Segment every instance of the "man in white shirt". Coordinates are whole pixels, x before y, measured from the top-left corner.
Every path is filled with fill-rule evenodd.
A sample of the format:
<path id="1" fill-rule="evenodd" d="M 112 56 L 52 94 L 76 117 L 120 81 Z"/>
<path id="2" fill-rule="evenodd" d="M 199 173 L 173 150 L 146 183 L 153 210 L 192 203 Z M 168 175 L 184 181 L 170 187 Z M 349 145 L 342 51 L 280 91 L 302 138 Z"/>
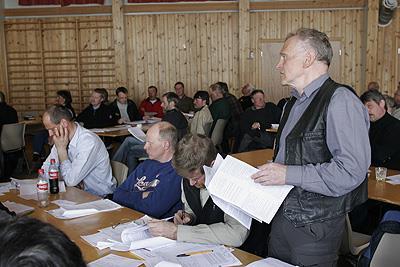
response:
<path id="1" fill-rule="evenodd" d="M 113 192 L 115 188 L 116 182 L 112 175 L 111 167 L 108 153 L 101 139 L 95 134 L 72 121 L 72 116 L 68 109 L 60 105 L 56 105 L 49 108 L 43 115 L 43 123 L 46 129 L 49 133 L 49 137 L 53 139 L 54 144 L 48 157 L 42 167 L 47 172 L 50 160 L 54 158 L 60 167 L 60 173 L 67 186 L 83 186 L 84 190 L 99 196 L 104 196 Z"/>
<path id="2" fill-rule="evenodd" d="M 148 223 L 151 234 L 155 236 L 162 236 L 180 241 L 191 242 L 220 244 L 237 247 L 241 246 L 248 236 L 248 230 L 236 220 L 223 212 L 220 208 L 213 203 L 205 186 L 205 176 L 202 165 L 211 166 L 216 156 L 216 150 L 210 138 L 203 135 L 187 134 L 179 141 L 172 160 L 172 164 L 177 173 L 186 179 L 182 179 L 182 201 L 184 204 L 184 210 L 179 210 L 174 217 L 174 223 L 157 220 L 152 220 Z"/>

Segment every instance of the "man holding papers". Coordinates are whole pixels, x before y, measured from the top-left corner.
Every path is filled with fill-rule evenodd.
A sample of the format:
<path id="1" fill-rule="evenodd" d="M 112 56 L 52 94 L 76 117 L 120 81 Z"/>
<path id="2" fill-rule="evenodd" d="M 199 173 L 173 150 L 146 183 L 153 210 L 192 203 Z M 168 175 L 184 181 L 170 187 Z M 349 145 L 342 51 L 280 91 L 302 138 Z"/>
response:
<path id="1" fill-rule="evenodd" d="M 295 186 L 288 195 L 272 221 L 270 238 L 268 247 L 270 256 L 299 266 L 336 266 L 337 255 L 345 225 L 345 214 L 367 199 L 367 183 L 366 176 L 370 161 L 370 149 L 368 137 L 369 120 L 367 111 L 351 88 L 336 83 L 329 78 L 328 70 L 333 54 L 327 35 L 314 29 L 300 29 L 287 37 L 280 53 L 280 60 L 276 68 L 280 71 L 282 85 L 293 87 L 291 98 L 285 106 L 276 139 L 274 163 L 268 163 L 259 167 L 260 171 L 251 176 L 255 182 L 265 186 L 286 184 Z"/>
<path id="2" fill-rule="evenodd" d="M 179 210 L 174 217 L 174 223 L 162 221 L 153 220 L 148 223 L 152 235 L 157 236 L 163 236 L 180 241 L 221 244 L 238 247 L 244 242 L 248 234 L 248 230 L 236 220 L 226 214 L 217 206 L 214 203 L 205 187 L 205 176 L 202 165 L 211 166 L 217 154 L 215 147 L 210 139 L 202 135 L 188 134 L 178 143 L 172 162 L 172 163 L 178 174 L 186 178 L 182 180 L 182 201 L 184 204 L 184 210 Z"/>
<path id="3" fill-rule="evenodd" d="M 60 167 L 60 174 L 67 186 L 75 186 L 80 185 L 86 191 L 99 196 L 104 196 L 113 192 L 115 188 L 116 181 L 113 179 L 109 156 L 104 144 L 96 134 L 84 128 L 77 123 L 73 121 L 71 113 L 69 109 L 61 105 L 56 105 L 49 108 L 43 115 L 43 123 L 45 128 L 49 133 L 49 137 L 53 139 L 54 143 L 50 153 L 42 167 L 47 174 L 51 159 L 55 159 Z"/>
<path id="4" fill-rule="evenodd" d="M 113 200 L 118 203 L 156 218 L 164 218 L 172 216 L 175 212 L 181 208 L 181 203 L 180 199 L 181 191 L 180 185 L 183 178 L 176 173 L 171 164 L 171 160 L 174 153 L 177 140 L 177 130 L 173 125 L 167 122 L 159 122 L 151 127 L 146 134 L 146 141 L 144 147 L 149 157 L 149 159 L 140 164 L 129 176 L 121 186 L 117 188 L 113 196 Z"/>

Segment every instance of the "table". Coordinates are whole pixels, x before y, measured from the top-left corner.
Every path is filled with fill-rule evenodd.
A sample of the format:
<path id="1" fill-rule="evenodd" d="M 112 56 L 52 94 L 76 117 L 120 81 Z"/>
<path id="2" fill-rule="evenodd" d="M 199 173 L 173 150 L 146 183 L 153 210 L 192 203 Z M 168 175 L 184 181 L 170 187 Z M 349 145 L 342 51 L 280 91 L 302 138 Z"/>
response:
<path id="1" fill-rule="evenodd" d="M 376 181 L 375 176 L 375 168 L 370 166 L 370 172 L 368 180 L 368 198 L 388 203 L 394 204 L 400 206 L 400 185 L 393 185 L 386 182 L 380 182 Z M 273 155 L 273 149 L 262 149 L 253 151 L 234 154 L 232 156 L 245 162 L 253 166 L 259 166 L 266 163 L 267 161 L 272 159 Z M 388 176 L 400 173 L 400 171 L 388 169 Z"/>
<path id="2" fill-rule="evenodd" d="M 107 131 L 101 132 L 96 132 L 97 135 L 101 137 L 113 137 L 111 138 L 127 136 L 131 135 L 127 128 L 121 128 L 121 126 L 114 126 L 112 127 L 103 128 L 101 129 L 106 129 L 108 130 Z M 142 130 L 145 132 L 153 125 L 151 124 L 142 124 Z M 108 129 L 113 130 L 111 131 L 110 131 Z M 114 130 L 111 129 L 115 129 L 114 128 L 116 129 Z"/>
<path id="3" fill-rule="evenodd" d="M 124 207 L 124 208 L 113 211 L 101 213 L 97 214 L 69 220 L 61 220 L 54 217 L 44 211 L 58 208 L 58 206 L 51 203 L 47 208 L 39 208 L 35 200 L 26 200 L 17 196 L 18 192 L 17 190 L 11 190 L 10 192 L 0 197 L 0 201 L 4 201 L 8 200 L 28 205 L 35 207 L 35 211 L 30 216 L 51 224 L 62 230 L 68 237 L 76 243 L 81 250 L 84 258 L 87 263 L 106 255 L 110 253 L 110 249 L 99 250 L 93 247 L 80 238 L 81 235 L 86 235 L 96 233 L 98 229 L 108 227 L 129 220 L 134 220 L 140 218 L 143 214 Z M 98 199 L 98 197 L 73 187 L 68 187 L 66 192 L 55 195 L 50 195 L 50 201 L 58 199 L 64 199 L 74 201 L 79 203 L 91 201 Z M 261 258 L 254 255 L 237 249 L 232 253 L 245 265 Z M 111 253 L 127 257 L 134 258 L 134 255 L 128 252 L 121 252 L 113 251 Z"/>

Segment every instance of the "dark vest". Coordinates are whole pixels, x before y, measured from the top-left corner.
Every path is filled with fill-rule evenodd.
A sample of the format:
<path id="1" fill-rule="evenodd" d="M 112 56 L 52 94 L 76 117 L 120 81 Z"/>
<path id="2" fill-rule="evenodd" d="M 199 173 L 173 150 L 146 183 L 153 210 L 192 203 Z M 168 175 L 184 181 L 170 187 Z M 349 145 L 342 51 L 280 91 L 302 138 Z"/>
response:
<path id="1" fill-rule="evenodd" d="M 354 89 L 335 83 L 332 79 L 328 78 L 316 94 L 314 98 L 292 130 L 286 138 L 285 161 L 285 165 L 301 165 L 322 163 L 327 162 L 333 157 L 328 148 L 326 141 L 326 123 L 327 111 L 332 95 L 338 87 L 345 87 L 349 89 L 354 93 Z M 366 201 L 368 197 L 367 184 L 366 178 L 356 189 L 342 196 L 336 197 L 332 197 L 313 192 L 309 192 L 299 187 L 294 187 L 288 195 L 283 204 L 283 215 L 292 222 L 296 227 L 315 222 L 320 222 L 335 218 L 349 212 L 356 206 Z M 285 112 L 281 120 L 276 140 L 277 144 L 275 151 L 275 158 L 279 147 L 279 142 L 282 130 L 286 123 L 291 109 L 296 100 L 293 96 L 287 104 L 285 108 Z"/>
<path id="2" fill-rule="evenodd" d="M 203 207 L 201 206 L 200 195 L 200 189 L 190 185 L 189 180 L 187 179 L 183 179 L 183 187 L 186 199 L 190 207 L 194 213 L 196 217 L 195 221 L 191 223 L 191 225 L 206 224 L 208 225 L 216 223 L 223 222 L 224 220 L 224 212 L 216 205 L 215 205 L 212 200 L 210 196 Z"/>

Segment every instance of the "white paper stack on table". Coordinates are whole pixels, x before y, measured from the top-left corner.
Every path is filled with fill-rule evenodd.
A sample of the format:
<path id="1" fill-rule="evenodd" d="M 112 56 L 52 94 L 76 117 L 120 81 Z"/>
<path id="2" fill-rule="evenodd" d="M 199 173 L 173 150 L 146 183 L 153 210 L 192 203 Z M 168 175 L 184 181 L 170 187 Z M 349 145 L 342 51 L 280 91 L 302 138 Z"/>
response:
<path id="1" fill-rule="evenodd" d="M 175 243 L 175 241 L 164 237 L 153 237 L 148 230 L 147 223 L 151 218 L 146 215 L 137 220 L 102 229 L 97 233 L 80 237 L 91 245 L 100 249 L 111 248 L 109 249 L 120 251 L 126 251 L 143 248 L 151 250 L 163 247 Z"/>
<path id="2" fill-rule="evenodd" d="M 34 207 L 10 201 L 4 201 L 6 202 L 2 202 L 4 206 L 8 208 L 10 211 L 15 212 L 16 215 L 18 216 L 22 216 L 34 211 Z"/>
<path id="3" fill-rule="evenodd" d="M 267 258 L 253 262 L 247 265 L 246 267 L 297 267 L 294 265 L 292 265 L 274 258 L 270 257 Z"/>
<path id="4" fill-rule="evenodd" d="M 10 189 L 14 189 L 16 188 L 12 186 L 10 182 L 6 182 L 4 183 L 0 183 L 0 195 L 5 195 L 3 194 L 9 192 Z"/>
<path id="5" fill-rule="evenodd" d="M 135 267 L 139 266 L 144 263 L 143 262 L 143 261 L 120 256 L 118 255 L 113 254 L 109 254 L 107 255 L 90 263 L 89 262 L 88 267 Z"/>
<path id="6" fill-rule="evenodd" d="M 86 216 L 102 212 L 111 211 L 121 208 L 119 204 L 107 199 L 101 199 L 95 201 L 84 203 L 78 204 L 62 203 L 58 203 L 60 208 L 48 211 L 48 213 L 59 219 L 70 219 L 79 217 Z"/>
<path id="7" fill-rule="evenodd" d="M 288 185 L 263 186 L 254 182 L 250 176 L 259 170 L 253 167 L 248 164 L 228 155 L 224 160 L 219 154 L 211 171 L 208 167 L 204 167 L 206 176 L 206 187 L 215 204 L 219 206 L 223 211 L 240 222 L 249 229 L 249 220 L 251 222 L 251 217 L 259 221 L 270 223 L 287 195 L 294 186 Z"/>
<path id="8" fill-rule="evenodd" d="M 145 264 L 147 267 L 160 266 L 185 266 L 189 267 L 218 266 L 237 266 L 242 264 L 232 253 L 232 249 L 226 247 L 221 245 L 209 244 L 202 244 L 182 242 L 177 242 L 168 246 L 150 251 L 143 249 L 130 251 L 135 255 L 145 260 Z"/>
<path id="9" fill-rule="evenodd" d="M 386 182 L 391 184 L 396 185 L 400 184 L 400 174 L 396 175 L 388 176 L 387 175 Z"/>

